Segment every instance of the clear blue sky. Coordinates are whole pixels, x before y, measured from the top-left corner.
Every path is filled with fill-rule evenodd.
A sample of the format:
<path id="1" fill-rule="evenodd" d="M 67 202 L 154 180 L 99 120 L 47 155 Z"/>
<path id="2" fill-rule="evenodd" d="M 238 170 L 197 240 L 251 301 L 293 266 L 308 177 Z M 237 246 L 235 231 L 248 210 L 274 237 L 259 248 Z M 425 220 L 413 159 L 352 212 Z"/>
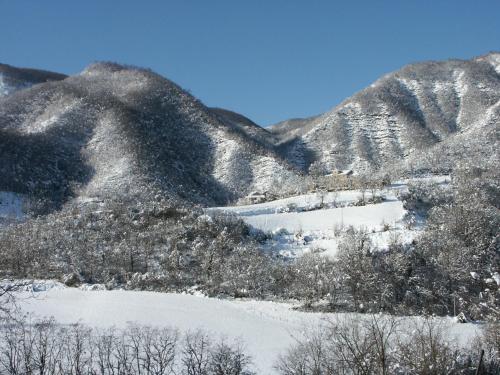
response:
<path id="1" fill-rule="evenodd" d="M 308 116 L 326 111 L 379 77 L 408 63 L 429 59 L 468 58 L 500 49 L 500 1 L 425 0 L 307 1 L 282 0 L 252 1 L 235 0 L 163 1 L 50 0 L 44 1 L 0 0 L 0 62 L 18 66 L 42 68 L 70 74 L 79 72 L 92 61 L 108 60 L 148 67 L 187 88 L 207 105 L 224 107 L 242 113 L 263 126 L 288 118 Z"/>

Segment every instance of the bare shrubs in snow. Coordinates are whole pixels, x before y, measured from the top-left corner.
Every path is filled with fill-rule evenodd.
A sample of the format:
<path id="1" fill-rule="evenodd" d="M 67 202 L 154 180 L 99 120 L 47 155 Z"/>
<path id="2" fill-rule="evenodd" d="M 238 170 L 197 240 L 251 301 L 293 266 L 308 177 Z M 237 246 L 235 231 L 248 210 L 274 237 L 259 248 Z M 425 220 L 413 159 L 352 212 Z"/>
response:
<path id="1" fill-rule="evenodd" d="M 479 350 L 483 350 L 483 364 L 482 371 L 488 374 L 491 373 L 493 374 L 500 373 L 500 323 L 498 322 L 492 322 L 486 323 L 481 335 L 480 335 L 474 340 L 473 344 L 476 349 L 477 356 L 480 356 Z"/>
<path id="2" fill-rule="evenodd" d="M 367 300 L 367 293 L 371 292 L 371 284 L 369 279 L 372 274 L 372 261 L 371 257 L 372 245 L 369 237 L 367 231 L 358 231 L 350 227 L 341 239 L 338 252 L 337 261 L 338 268 L 344 276 L 344 285 L 353 300 L 354 306 L 362 306 L 363 302 Z"/>
<path id="3" fill-rule="evenodd" d="M 203 375 L 207 373 L 210 365 L 210 352 L 212 345 L 212 341 L 209 335 L 205 331 L 197 330 L 199 331 L 188 332 L 184 338 L 184 344 L 182 350 L 182 358 L 181 360 L 185 375 Z"/>
<path id="4" fill-rule="evenodd" d="M 299 258 L 290 268 L 291 278 L 292 282 L 290 286 L 290 291 L 293 296 L 303 301 L 306 307 L 310 308 L 313 302 L 326 298 L 332 306 L 336 305 L 339 296 L 340 282 L 337 278 L 332 260 L 319 254 L 308 253 Z"/>
<path id="5" fill-rule="evenodd" d="M 301 337 L 296 338 L 296 343 L 280 356 L 275 367 L 281 375 L 306 375 L 351 374 L 379 375 L 392 374 L 411 375 L 474 374 L 479 364 L 478 348 L 483 348 L 488 352 L 494 351 L 494 344 L 484 341 L 482 345 L 463 348 L 447 340 L 445 330 L 435 318 L 426 317 L 414 320 L 402 320 L 390 316 L 374 315 L 367 316 L 353 315 L 345 315 L 327 320 L 319 327 L 307 328 Z M 481 369 L 483 374 L 496 374 L 500 365 L 499 356 L 485 356 Z"/>
<path id="6" fill-rule="evenodd" d="M 327 345 L 328 335 L 327 331 L 320 327 L 315 327 L 306 329 L 302 337 L 295 338 L 296 342 L 293 346 L 289 347 L 284 354 L 279 357 L 275 366 L 277 372 L 283 375 L 291 375 L 328 374 L 333 373 L 332 363 L 326 359 L 328 349 Z"/>
<path id="7" fill-rule="evenodd" d="M 398 323 L 395 319 L 388 317 L 371 316 L 367 319 L 351 315 L 347 315 L 326 321 L 319 327 L 312 329 L 307 329 L 303 337 L 296 339 L 296 344 L 278 359 L 276 368 L 280 374 L 285 375 L 301 374 L 306 375 L 341 374 L 389 374 L 395 363 L 393 352 L 392 343 L 397 333 Z"/>
<path id="8" fill-rule="evenodd" d="M 246 354 L 241 343 L 216 338 L 204 331 L 189 332 L 182 336 L 176 329 L 130 325 L 125 329 L 109 329 L 101 330 L 78 324 L 67 326 L 59 325 L 50 319 L 33 322 L 23 321 L 9 322 L 0 328 L 0 373 L 12 375 L 29 374 L 52 375 L 75 374 L 96 374 L 164 375 L 171 374 L 194 375 L 251 375 L 251 357 Z"/>
<path id="9" fill-rule="evenodd" d="M 250 375 L 254 373 L 248 368 L 251 364 L 251 358 L 247 355 L 243 353 L 243 350 L 240 344 L 236 343 L 231 344 L 222 340 L 214 345 L 210 354 L 210 362 L 207 374 L 220 375 Z"/>
<path id="10" fill-rule="evenodd" d="M 31 284 L 30 281 L 14 280 L 6 280 L 0 280 L 0 324 L 3 320 L 12 318 L 16 309 L 16 293 L 20 292 L 26 287 Z"/>
<path id="11" fill-rule="evenodd" d="M 260 252 L 246 225 L 239 219 L 227 215 L 205 216 L 202 211 L 153 204 L 147 205 L 108 202 L 105 206 L 89 207 L 78 210 L 69 210 L 8 227 L 0 233 L 0 243 L 3 252 L 0 261 L 0 276 L 22 278 L 62 279 L 72 286 L 82 283 L 104 283 L 108 288 L 123 287 L 130 289 L 163 290 L 184 290 L 195 285 L 207 292 L 215 294 L 225 291 L 236 295 L 245 289 L 248 295 L 255 295 L 257 291 L 265 289 L 267 284 L 259 275 L 267 269 L 268 257 Z"/>
<path id="12" fill-rule="evenodd" d="M 447 341 L 443 326 L 431 318 L 424 318 L 424 319 L 411 322 L 405 331 L 401 332 L 397 340 L 395 348 L 396 352 L 396 358 L 403 373 L 418 374 L 442 374 L 451 373 L 459 366 L 456 362 L 461 356 L 459 349 L 450 342 Z"/>

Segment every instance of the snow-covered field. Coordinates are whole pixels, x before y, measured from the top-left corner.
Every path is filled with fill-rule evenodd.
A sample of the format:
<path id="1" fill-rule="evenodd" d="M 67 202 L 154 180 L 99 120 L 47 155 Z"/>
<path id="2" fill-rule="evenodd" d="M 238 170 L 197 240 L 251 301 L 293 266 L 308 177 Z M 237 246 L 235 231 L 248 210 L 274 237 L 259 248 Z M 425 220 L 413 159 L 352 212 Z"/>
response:
<path id="1" fill-rule="evenodd" d="M 250 225 L 265 232 L 272 234 L 266 245 L 266 250 L 278 252 L 283 255 L 293 257 L 309 252 L 319 252 L 329 256 L 334 256 L 336 252 L 340 233 L 345 229 L 351 226 L 359 229 L 363 228 L 368 231 L 372 241 L 378 248 L 385 248 L 392 240 L 398 240 L 406 243 L 411 242 L 422 226 L 417 224 L 409 228 L 404 220 L 406 213 L 402 203 L 398 198 L 399 193 L 407 189 L 407 181 L 402 181 L 374 194 L 384 198 L 380 203 L 369 203 L 362 206 L 358 205 L 362 197 L 361 191 L 357 190 L 310 194 L 302 195 L 254 205 L 212 208 L 208 212 L 220 211 L 232 213 L 240 217 Z M 435 183 L 447 183 L 447 176 L 432 178 Z M 373 196 L 368 190 L 365 194 L 365 200 L 369 201 Z"/>
<path id="2" fill-rule="evenodd" d="M 369 203 L 363 206 L 357 205 L 363 196 L 360 190 L 352 190 L 323 193 L 313 193 L 252 205 L 212 208 L 207 210 L 209 214 L 218 211 L 233 213 L 255 228 L 271 234 L 265 246 L 267 250 L 277 252 L 285 256 L 296 257 L 308 252 L 317 252 L 329 256 L 334 256 L 337 250 L 340 232 L 350 226 L 367 230 L 374 245 L 381 249 L 386 248 L 391 242 L 396 240 L 405 243 L 411 242 L 422 228 L 422 224 L 417 217 L 415 223 L 410 228 L 404 220 L 407 211 L 403 208 L 403 204 L 398 198 L 399 194 L 407 190 L 410 180 L 396 182 L 383 190 L 374 193 L 384 199 L 379 203 Z M 430 182 L 445 185 L 450 182 L 449 176 L 433 176 L 412 179 L 413 182 Z M 368 202 L 372 197 L 372 193 L 366 190 L 364 199 Z"/>
<path id="3" fill-rule="evenodd" d="M 80 322 L 99 327 L 125 327 L 130 322 L 153 326 L 169 326 L 178 328 L 183 331 L 201 328 L 214 334 L 232 339 L 239 338 L 244 341 L 247 351 L 254 359 L 254 364 L 258 374 L 272 374 L 274 364 L 278 355 L 294 342 L 293 336 L 297 337 L 302 329 L 320 324 L 322 319 L 339 317 L 339 314 L 306 313 L 293 310 L 290 304 L 260 301 L 223 300 L 192 295 L 146 292 L 122 291 L 95 291 L 67 288 L 54 283 L 49 286 L 49 290 L 35 293 L 22 293 L 25 298 L 21 300 L 20 306 L 24 311 L 32 313 L 39 317 L 53 316 L 59 323 L 71 323 Z M 444 326 L 448 328 L 450 334 L 463 344 L 477 333 L 478 326 L 473 324 L 459 324 L 450 319 L 442 319 Z M 46 289 L 41 286 L 38 290 Z"/>
<path id="4" fill-rule="evenodd" d="M 405 213 L 402 203 L 396 199 L 392 199 L 378 204 L 368 204 L 365 206 L 356 206 L 324 209 L 304 212 L 295 212 L 272 214 L 268 214 L 249 216 L 245 216 L 245 220 L 251 225 L 265 231 L 272 231 L 279 228 L 284 228 L 289 232 L 296 233 L 302 231 L 320 231 L 325 232 L 333 229 L 338 226 L 354 226 L 359 228 L 364 227 L 370 230 L 380 230 L 383 222 L 388 223 L 392 225 L 402 219 Z"/>

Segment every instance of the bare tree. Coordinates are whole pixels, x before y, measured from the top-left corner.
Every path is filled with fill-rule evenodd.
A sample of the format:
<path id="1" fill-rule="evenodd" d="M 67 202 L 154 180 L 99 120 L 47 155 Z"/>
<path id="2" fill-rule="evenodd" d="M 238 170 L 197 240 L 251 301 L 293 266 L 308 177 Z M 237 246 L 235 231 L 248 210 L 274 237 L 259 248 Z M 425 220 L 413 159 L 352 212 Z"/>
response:
<path id="1" fill-rule="evenodd" d="M 412 321 L 409 331 L 404 334 L 400 335 L 396 347 L 397 359 L 401 367 L 410 374 L 422 374 L 429 375 L 448 374 L 455 366 L 454 360 L 457 356 L 456 350 L 445 339 L 445 331 L 443 325 L 434 318 L 430 317 Z"/>
<path id="2" fill-rule="evenodd" d="M 320 325 L 319 327 L 308 327 L 304 329 L 303 337 L 295 338 L 295 344 L 289 348 L 284 354 L 279 356 L 275 368 L 281 375 L 312 375 L 333 374 L 335 369 L 335 364 L 331 362 L 331 358 L 329 352 L 329 338 L 330 332 Z"/>
<path id="3" fill-rule="evenodd" d="M 18 298 L 17 296 L 19 292 L 23 291 L 26 287 L 32 284 L 32 282 L 25 280 L 5 280 L 0 282 L 0 321 L 3 319 L 11 319 L 15 317 L 14 313 L 17 307 L 16 302 Z"/>
<path id="4" fill-rule="evenodd" d="M 279 357 L 276 368 L 281 375 L 312 375 L 349 374 L 366 375 L 379 374 L 383 375 L 391 373 L 391 368 L 394 363 L 394 358 L 391 350 L 393 338 L 397 334 L 398 324 L 396 319 L 388 316 L 384 317 L 376 315 L 368 317 L 363 317 L 352 315 L 346 315 L 332 319 L 326 320 L 322 326 L 313 328 L 306 328 L 303 337 L 296 339 L 296 343 L 283 355 Z"/>
<path id="5" fill-rule="evenodd" d="M 209 368 L 209 375 L 250 375 L 254 373 L 250 369 L 251 361 L 251 357 L 250 357 L 244 353 L 242 345 L 237 342 L 229 343 L 224 340 L 222 340 L 214 346 L 211 352 Z"/>
<path id="6" fill-rule="evenodd" d="M 184 344 L 182 350 L 182 373 L 186 375 L 203 375 L 207 374 L 210 363 L 210 352 L 212 347 L 212 343 L 207 333 L 200 330 L 187 333 L 184 338 Z"/>

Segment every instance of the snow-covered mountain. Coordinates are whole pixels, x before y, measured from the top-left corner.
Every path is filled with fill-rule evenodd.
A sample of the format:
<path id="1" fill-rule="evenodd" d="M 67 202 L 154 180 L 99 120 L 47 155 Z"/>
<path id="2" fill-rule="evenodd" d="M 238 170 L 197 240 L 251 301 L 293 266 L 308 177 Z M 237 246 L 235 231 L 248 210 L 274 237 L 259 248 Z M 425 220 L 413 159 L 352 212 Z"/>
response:
<path id="1" fill-rule="evenodd" d="M 171 81 L 145 69 L 109 63 L 96 63 L 74 76 L 0 65 L 1 90 L 0 109 L 0 191 L 39 196 L 54 202 L 63 202 L 74 196 L 81 200 L 102 199 L 109 196 L 133 199 L 166 199 L 206 205 L 219 205 L 238 200 L 253 191 L 268 191 L 284 185 L 297 186 L 303 184 L 305 172 L 326 173 L 338 170 L 393 169 L 395 164 L 402 161 L 412 165 L 434 164 L 445 169 L 454 161 L 480 154 L 490 157 L 497 155 L 500 102 L 500 53 L 491 53 L 471 60 L 454 60 L 413 64 L 384 76 L 327 113 L 312 118 L 287 120 L 268 129 L 264 129 L 242 115 L 221 108 L 209 108 Z"/>
<path id="2" fill-rule="evenodd" d="M 253 124 L 247 124 L 238 116 L 227 111 L 211 110 L 172 82 L 148 70 L 108 63 L 98 63 L 88 67 L 81 73 L 61 80 L 43 83 L 12 93 L 0 99 L 0 190 L 48 196 L 53 200 L 63 201 L 70 196 L 77 196 L 82 199 L 112 197 L 164 198 L 204 204 L 225 203 L 243 196 L 252 190 L 268 188 L 277 177 L 289 178 L 298 174 L 275 151 L 266 138 L 267 131 Z"/>
<path id="3" fill-rule="evenodd" d="M 458 148 L 463 150 L 464 142 L 478 145 L 477 149 L 497 141 L 500 109 L 500 53 L 492 53 L 470 60 L 452 60 L 440 62 L 426 62 L 408 65 L 398 71 L 385 75 L 368 87 L 352 96 L 330 111 L 317 117 L 291 120 L 274 125 L 271 129 L 281 140 L 285 155 L 298 166 L 307 169 L 313 162 L 326 173 L 333 170 L 353 169 L 358 170 L 390 166 L 403 159 L 417 161 L 434 146 L 443 143 L 447 145 L 439 151 Z"/>
<path id="4" fill-rule="evenodd" d="M 29 87 L 35 84 L 51 81 L 56 81 L 64 79 L 66 76 L 62 74 L 40 70 L 23 68 L 19 68 L 4 64 L 0 64 L 0 97 L 21 89 Z"/>

